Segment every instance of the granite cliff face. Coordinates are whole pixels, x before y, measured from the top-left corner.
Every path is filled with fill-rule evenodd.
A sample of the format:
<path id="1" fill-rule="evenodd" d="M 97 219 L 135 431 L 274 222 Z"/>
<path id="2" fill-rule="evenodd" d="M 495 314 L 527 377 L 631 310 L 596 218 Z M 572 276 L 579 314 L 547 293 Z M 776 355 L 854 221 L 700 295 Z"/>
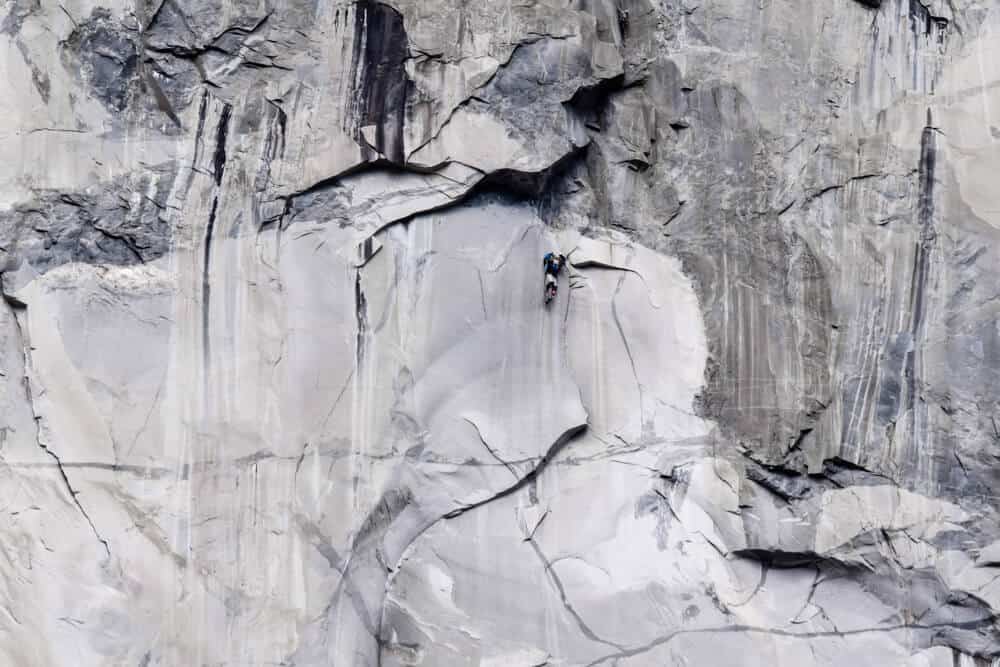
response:
<path id="1" fill-rule="evenodd" d="M 249 666 L 834 665 L 987 666 L 1000 648 L 1000 6 L 989 0 L 594 0 L 315 2 L 304 0 L 9 0 L 0 10 L 5 79 L 0 180 L 0 477 L 0 663 L 7 665 Z M 541 256 L 554 248 L 570 256 L 557 301 L 542 305 Z"/>

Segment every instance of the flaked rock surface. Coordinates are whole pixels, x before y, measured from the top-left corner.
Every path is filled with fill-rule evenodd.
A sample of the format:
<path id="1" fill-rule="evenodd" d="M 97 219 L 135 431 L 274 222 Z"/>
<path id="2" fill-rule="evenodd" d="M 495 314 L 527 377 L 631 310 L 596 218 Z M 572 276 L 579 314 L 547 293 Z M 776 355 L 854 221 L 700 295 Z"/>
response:
<path id="1" fill-rule="evenodd" d="M 159 0 L 9 1 L 0 10 L 5 80 L 0 177 L 0 554 L 0 663 L 14 665 L 536 666 L 773 665 L 984 667 L 1000 655 L 1000 193 L 1000 7 L 984 0 L 531 0 L 515 3 L 450 0 Z M 554 250 L 569 258 L 555 301 L 543 303 L 541 257 Z"/>

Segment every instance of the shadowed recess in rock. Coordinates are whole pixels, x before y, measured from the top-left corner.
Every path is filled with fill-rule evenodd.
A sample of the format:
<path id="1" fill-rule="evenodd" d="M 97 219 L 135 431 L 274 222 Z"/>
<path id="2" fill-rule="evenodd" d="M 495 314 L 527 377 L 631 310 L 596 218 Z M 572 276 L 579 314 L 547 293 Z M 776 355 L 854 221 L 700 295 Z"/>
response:
<path id="1" fill-rule="evenodd" d="M 410 82 L 405 69 L 405 62 L 408 56 L 408 41 L 401 14 L 388 4 L 374 0 L 359 0 L 354 7 L 355 26 L 354 47 L 351 64 L 353 75 L 354 116 L 358 141 L 391 161 L 401 164 L 404 160 L 403 130 L 406 118 Z"/>

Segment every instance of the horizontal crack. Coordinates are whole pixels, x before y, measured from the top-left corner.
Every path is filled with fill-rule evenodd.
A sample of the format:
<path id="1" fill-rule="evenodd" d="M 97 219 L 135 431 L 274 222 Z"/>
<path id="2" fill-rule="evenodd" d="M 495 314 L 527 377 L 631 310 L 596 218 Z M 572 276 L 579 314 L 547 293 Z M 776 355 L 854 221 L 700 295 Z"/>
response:
<path id="1" fill-rule="evenodd" d="M 905 623 L 877 628 L 866 628 L 842 631 L 838 630 L 810 632 L 795 632 L 778 628 L 770 628 L 746 625 L 735 625 L 675 631 L 639 647 L 604 656 L 590 663 L 585 667 L 594 667 L 610 660 L 631 657 L 648 652 L 671 641 L 679 636 L 695 634 L 736 633 L 740 632 L 773 635 L 798 639 L 857 636 L 866 634 L 916 630 L 936 630 L 944 628 L 977 629 L 994 621 L 994 615 L 966 622 L 932 624 L 926 625 Z"/>

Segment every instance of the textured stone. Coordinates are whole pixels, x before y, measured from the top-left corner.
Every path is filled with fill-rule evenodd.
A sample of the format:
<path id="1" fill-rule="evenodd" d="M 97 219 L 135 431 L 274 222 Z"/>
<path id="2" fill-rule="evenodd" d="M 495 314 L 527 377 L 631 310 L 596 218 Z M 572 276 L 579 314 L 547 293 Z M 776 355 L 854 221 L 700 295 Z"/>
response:
<path id="1" fill-rule="evenodd" d="M 1000 197 L 993 182 L 1000 164 L 1000 8 L 982 0 L 533 1 L 510 4 L 450 0 L 74 2 L 9 1 L 0 11 L 5 81 L 0 176 L 0 503 L 5 568 L 0 571 L 0 663 L 15 665 L 518 665 L 884 665 L 981 667 L 1000 655 L 1000 475 Z M 568 256 L 556 300 L 543 303 L 541 257 L 550 250 Z"/>

